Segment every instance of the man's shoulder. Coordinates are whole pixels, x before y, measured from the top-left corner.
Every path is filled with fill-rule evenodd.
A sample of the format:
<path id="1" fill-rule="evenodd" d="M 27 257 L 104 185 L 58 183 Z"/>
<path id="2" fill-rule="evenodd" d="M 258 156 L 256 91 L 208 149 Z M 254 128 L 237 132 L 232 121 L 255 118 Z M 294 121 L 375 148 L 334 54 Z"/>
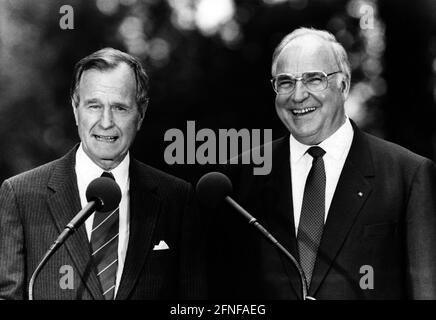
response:
<path id="1" fill-rule="evenodd" d="M 171 188 L 178 188 L 182 187 L 187 188 L 190 186 L 190 183 L 182 179 L 151 166 L 135 159 L 133 159 L 131 164 L 134 168 L 133 173 L 137 175 L 142 179 L 148 179 L 153 182 L 156 186 L 160 187 Z"/>
<path id="2" fill-rule="evenodd" d="M 431 160 L 412 151 L 402 146 L 397 144 L 375 136 L 368 133 L 362 132 L 362 134 L 366 140 L 370 148 L 372 154 L 375 160 L 379 159 L 390 159 L 394 160 L 398 162 L 414 164 L 419 164 L 423 162 L 431 161 Z"/>
<path id="3" fill-rule="evenodd" d="M 61 160 L 62 162 L 62 158 L 57 159 L 27 171 L 23 172 L 11 177 L 6 180 L 13 185 L 19 185 L 28 186 L 46 184 L 53 171 L 56 167 Z"/>
<path id="4" fill-rule="evenodd" d="M 5 181 L 13 185 L 20 185 L 24 187 L 30 187 L 46 185 L 54 173 L 60 176 L 68 176 L 74 168 L 74 164 L 75 160 L 74 158 L 76 149 L 78 145 L 76 145 L 66 153 L 62 156 L 54 160 L 18 174 L 9 178 Z"/>
<path id="5" fill-rule="evenodd" d="M 224 163 L 217 166 L 217 171 L 218 171 L 226 175 L 236 184 L 240 181 L 248 182 L 248 184 L 256 184 L 258 179 L 262 180 L 267 179 L 275 168 L 280 167 L 282 162 L 289 158 L 289 135 L 287 135 L 252 148 L 239 154 L 236 158 L 230 159 Z M 244 163 L 244 158 L 252 159 L 253 155 L 262 155 L 264 162 L 261 164 L 265 167 L 267 166 L 266 162 L 268 162 L 269 171 L 264 174 L 255 174 L 253 170 L 261 165 L 256 164 L 251 161 L 248 163 Z"/>

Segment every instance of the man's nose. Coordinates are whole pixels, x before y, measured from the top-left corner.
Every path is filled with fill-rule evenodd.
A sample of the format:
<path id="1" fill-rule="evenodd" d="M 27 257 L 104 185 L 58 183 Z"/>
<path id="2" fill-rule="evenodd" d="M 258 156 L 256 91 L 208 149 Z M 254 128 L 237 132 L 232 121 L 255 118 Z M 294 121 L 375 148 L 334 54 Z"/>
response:
<path id="1" fill-rule="evenodd" d="M 295 89 L 292 95 L 291 96 L 293 101 L 297 103 L 300 102 L 304 101 L 309 95 L 307 89 L 300 79 L 299 81 L 296 81 L 295 85 Z"/>
<path id="2" fill-rule="evenodd" d="M 101 116 L 100 123 L 101 127 L 105 129 L 108 128 L 110 128 L 113 124 L 113 113 L 111 108 L 109 107 L 104 107 L 103 110 L 103 112 Z"/>

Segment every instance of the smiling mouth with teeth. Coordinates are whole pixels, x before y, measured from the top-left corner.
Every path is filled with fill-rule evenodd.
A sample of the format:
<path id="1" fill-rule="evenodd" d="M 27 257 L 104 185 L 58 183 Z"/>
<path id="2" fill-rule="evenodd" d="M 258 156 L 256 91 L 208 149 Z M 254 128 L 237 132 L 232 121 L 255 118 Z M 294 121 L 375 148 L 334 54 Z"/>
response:
<path id="1" fill-rule="evenodd" d="M 297 109 L 292 109 L 291 111 L 293 115 L 298 116 L 302 116 L 312 112 L 316 110 L 316 108 L 314 107 L 307 107 L 309 108 Z"/>
<path id="2" fill-rule="evenodd" d="M 118 136 L 109 136 L 95 135 L 96 134 L 92 135 L 97 139 L 95 140 L 106 142 L 113 142 L 117 140 L 118 138 Z"/>

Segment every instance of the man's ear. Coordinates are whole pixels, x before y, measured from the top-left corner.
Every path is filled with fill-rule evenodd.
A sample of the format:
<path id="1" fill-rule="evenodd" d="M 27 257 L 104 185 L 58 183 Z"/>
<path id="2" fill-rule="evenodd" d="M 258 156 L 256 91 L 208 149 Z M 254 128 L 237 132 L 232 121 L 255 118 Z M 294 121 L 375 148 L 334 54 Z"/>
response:
<path id="1" fill-rule="evenodd" d="M 150 98 L 147 98 L 143 105 L 139 107 L 140 118 L 138 122 L 137 129 L 139 131 L 142 125 L 143 119 L 144 121 L 146 111 L 148 107 Z"/>
<path id="2" fill-rule="evenodd" d="M 348 97 L 348 96 L 350 88 L 350 81 L 344 75 L 340 81 L 340 89 L 343 95 L 344 99 L 344 102 Z"/>
<path id="3" fill-rule="evenodd" d="M 72 107 L 75 120 L 76 126 L 78 126 L 78 110 L 77 112 L 78 103 L 74 101 L 76 100 L 74 99 L 75 98 L 71 99 L 71 105 Z"/>

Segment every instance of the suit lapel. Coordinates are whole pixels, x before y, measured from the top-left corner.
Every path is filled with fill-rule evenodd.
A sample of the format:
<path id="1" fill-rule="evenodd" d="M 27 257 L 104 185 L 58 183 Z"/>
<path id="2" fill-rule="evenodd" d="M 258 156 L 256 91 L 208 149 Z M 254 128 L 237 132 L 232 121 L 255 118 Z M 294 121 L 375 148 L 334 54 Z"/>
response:
<path id="1" fill-rule="evenodd" d="M 290 159 L 289 140 L 289 136 L 279 139 L 273 147 L 272 153 L 273 159 L 272 173 L 267 178 L 265 186 L 268 199 L 268 208 L 272 208 L 267 212 L 272 212 L 267 216 L 267 221 L 271 234 L 298 260 L 298 254 L 296 242 L 294 218 L 293 213 L 292 191 L 291 184 Z M 298 272 L 291 262 L 280 253 L 279 254 L 296 296 L 301 297 L 301 284 L 298 276 Z"/>
<path id="2" fill-rule="evenodd" d="M 372 189 L 371 185 L 367 178 L 374 175 L 372 160 L 369 148 L 362 132 L 352 122 L 354 130 L 353 142 L 346 160 L 334 194 L 325 225 L 314 269 L 311 285 L 309 291 L 309 295 L 315 295 L 342 246 L 349 232 L 361 209 Z"/>
<path id="3" fill-rule="evenodd" d="M 60 159 L 49 180 L 48 186 L 53 192 L 48 199 L 48 205 L 52 216 L 59 233 L 64 230 L 65 227 L 74 216 L 78 213 L 81 208 L 76 176 L 74 167 L 75 161 L 75 153 L 77 146 L 66 155 Z M 84 284 L 89 290 L 94 299 L 103 299 L 100 284 L 95 272 L 95 269 L 91 260 L 89 245 L 84 224 L 64 243 L 73 261 Z"/>
<path id="4" fill-rule="evenodd" d="M 153 232 L 156 224 L 160 206 L 160 200 L 155 192 L 156 186 L 153 179 L 143 167 L 133 158 L 130 167 L 130 231 L 128 248 L 122 276 L 119 288 L 116 297 L 117 300 L 127 299 L 130 293 L 134 287 L 140 275 L 147 257 L 151 249 Z"/>

